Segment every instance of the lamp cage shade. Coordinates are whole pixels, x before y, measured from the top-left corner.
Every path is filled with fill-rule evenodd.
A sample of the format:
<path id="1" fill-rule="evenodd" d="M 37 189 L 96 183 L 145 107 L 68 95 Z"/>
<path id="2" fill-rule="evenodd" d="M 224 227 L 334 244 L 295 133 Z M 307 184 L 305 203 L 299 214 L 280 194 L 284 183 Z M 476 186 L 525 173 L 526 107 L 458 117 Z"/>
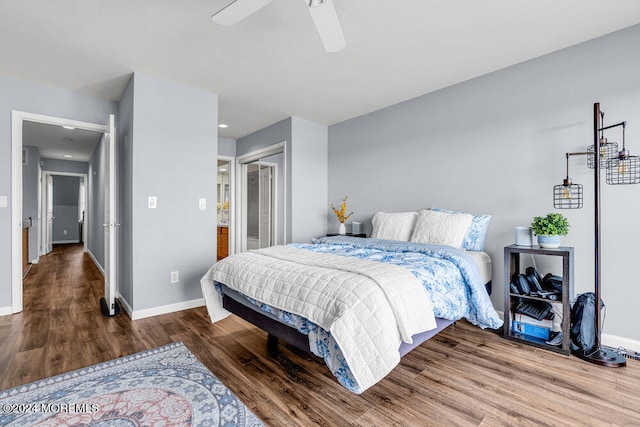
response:
<path id="1" fill-rule="evenodd" d="M 578 209 L 583 207 L 583 186 L 580 184 L 563 184 L 554 186 L 554 208 L 559 209 Z"/>
<path id="2" fill-rule="evenodd" d="M 607 161 L 617 158 L 618 154 L 618 144 L 615 142 L 608 142 L 606 138 L 602 138 L 600 142 L 600 169 L 603 169 L 607 167 Z M 587 149 L 588 154 L 587 157 L 587 167 L 593 169 L 595 166 L 594 145 L 590 145 Z"/>
<path id="3" fill-rule="evenodd" d="M 636 184 L 640 183 L 640 157 L 627 155 L 612 159 L 607 162 L 606 179 L 607 184 L 614 185 L 623 185 Z"/>

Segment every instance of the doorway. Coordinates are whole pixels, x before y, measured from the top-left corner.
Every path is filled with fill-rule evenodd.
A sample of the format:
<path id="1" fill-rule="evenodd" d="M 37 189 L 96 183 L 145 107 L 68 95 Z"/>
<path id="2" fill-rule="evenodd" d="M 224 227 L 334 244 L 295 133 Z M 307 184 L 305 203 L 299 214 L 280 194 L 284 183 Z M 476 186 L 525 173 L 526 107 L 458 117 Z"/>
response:
<path id="1" fill-rule="evenodd" d="M 87 174 L 64 172 L 42 171 L 40 180 L 41 184 L 39 193 L 41 210 L 39 224 L 41 232 L 38 247 L 40 256 L 46 255 L 52 251 L 54 244 L 82 243 L 84 252 L 87 252 L 87 235 L 90 213 L 86 205 L 87 197 L 87 186 L 88 178 Z"/>
<path id="2" fill-rule="evenodd" d="M 24 199 L 23 190 L 23 164 L 24 160 L 23 141 L 25 124 L 35 123 L 41 125 L 50 125 L 59 128 L 76 129 L 84 131 L 97 132 L 105 139 L 110 130 L 115 137 L 115 126 L 108 126 L 62 118 L 12 110 L 12 176 L 11 199 L 12 205 L 11 216 L 12 220 L 11 243 L 11 265 L 12 313 L 23 311 L 23 278 L 21 265 L 22 259 L 22 237 L 24 224 L 23 217 L 23 203 Z M 40 224 L 47 218 L 43 215 L 41 206 L 33 217 L 37 217 Z M 115 191 L 115 186 L 109 189 L 105 184 L 105 195 Z M 41 165 L 38 161 L 38 176 L 40 176 Z M 41 234 L 37 233 L 40 241 L 40 247 L 43 240 Z M 106 163 L 105 172 L 111 168 Z M 113 116 L 111 116 L 108 123 L 112 123 Z M 46 185 L 42 184 L 46 189 Z"/>
<path id="3" fill-rule="evenodd" d="M 216 202 L 217 218 L 217 261 L 226 258 L 229 254 L 234 253 L 235 242 L 234 235 L 234 195 L 235 167 L 233 157 L 218 156 L 217 165 L 217 198 Z"/>
<path id="4" fill-rule="evenodd" d="M 238 192 L 239 208 L 237 214 L 238 222 L 237 238 L 239 251 L 243 251 L 262 248 L 285 243 L 286 218 L 285 213 L 285 196 L 286 180 L 285 143 L 281 143 L 238 157 Z"/>

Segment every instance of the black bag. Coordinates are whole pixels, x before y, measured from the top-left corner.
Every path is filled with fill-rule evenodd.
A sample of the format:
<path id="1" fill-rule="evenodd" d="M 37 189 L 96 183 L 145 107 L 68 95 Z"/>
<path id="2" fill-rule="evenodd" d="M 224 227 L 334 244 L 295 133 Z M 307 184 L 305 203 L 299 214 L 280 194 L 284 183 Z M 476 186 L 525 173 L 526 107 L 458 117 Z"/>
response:
<path id="1" fill-rule="evenodd" d="M 578 295 L 571 309 L 571 328 L 570 332 L 571 340 L 571 347 L 572 351 L 585 355 L 589 355 L 596 350 L 596 330 L 595 295 L 592 291 Z M 601 300 L 601 309 L 605 306 Z"/>

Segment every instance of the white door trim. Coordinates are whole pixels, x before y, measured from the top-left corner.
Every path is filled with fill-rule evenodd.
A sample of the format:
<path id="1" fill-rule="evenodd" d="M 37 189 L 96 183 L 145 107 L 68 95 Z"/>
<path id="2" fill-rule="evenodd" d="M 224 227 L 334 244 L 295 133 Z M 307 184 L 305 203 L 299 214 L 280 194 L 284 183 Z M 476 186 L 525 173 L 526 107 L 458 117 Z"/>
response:
<path id="1" fill-rule="evenodd" d="M 23 306 L 23 290 L 21 261 L 22 257 L 22 205 L 23 201 L 22 188 L 22 136 L 23 122 L 28 121 L 56 125 L 67 125 L 82 129 L 106 133 L 106 126 L 97 124 L 62 118 L 12 110 L 12 134 L 11 207 L 11 265 L 12 313 L 22 312 Z"/>

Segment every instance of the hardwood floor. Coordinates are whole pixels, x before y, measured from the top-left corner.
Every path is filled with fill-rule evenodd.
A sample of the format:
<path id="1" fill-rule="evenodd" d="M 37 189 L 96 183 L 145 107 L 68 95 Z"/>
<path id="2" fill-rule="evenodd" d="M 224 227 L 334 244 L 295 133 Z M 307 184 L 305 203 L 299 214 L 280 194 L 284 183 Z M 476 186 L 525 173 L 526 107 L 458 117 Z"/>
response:
<path id="1" fill-rule="evenodd" d="M 640 362 L 630 360 L 625 368 L 600 368 L 570 356 L 564 356 L 503 339 L 492 332 L 481 330 L 461 320 L 407 355 L 391 374 L 361 395 L 351 394 L 338 384 L 322 362 L 284 347 L 278 359 L 267 357 L 266 334 L 235 316 L 211 325 L 204 307 L 133 321 L 125 314 L 115 318 L 102 318 L 98 301 L 102 294 L 102 276 L 79 244 L 58 247 L 31 270 L 24 283 L 24 313 L 0 317 L 0 389 L 5 389 L 180 340 L 250 408 L 269 426 L 311 425 L 337 426 L 444 425 L 487 426 L 541 425 L 640 425 Z"/>

